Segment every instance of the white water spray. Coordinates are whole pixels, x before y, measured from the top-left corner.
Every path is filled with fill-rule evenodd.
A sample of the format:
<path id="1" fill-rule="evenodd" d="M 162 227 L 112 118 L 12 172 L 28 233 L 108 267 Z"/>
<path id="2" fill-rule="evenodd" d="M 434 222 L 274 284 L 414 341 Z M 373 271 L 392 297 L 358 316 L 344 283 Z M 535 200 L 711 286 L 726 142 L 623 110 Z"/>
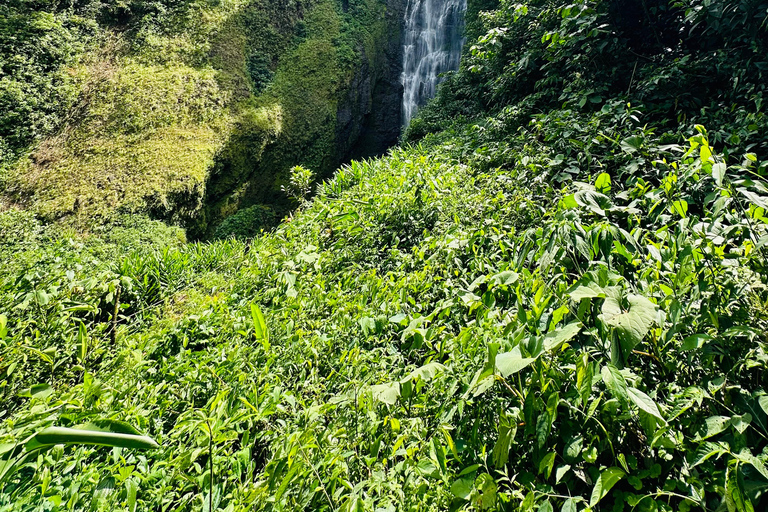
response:
<path id="1" fill-rule="evenodd" d="M 402 80 L 404 88 L 402 107 L 402 121 L 406 127 L 420 107 L 435 95 L 436 88 L 441 80 L 439 75 L 447 71 L 458 69 L 463 45 L 464 17 L 466 9 L 466 0 L 408 0 L 406 8 Z"/>

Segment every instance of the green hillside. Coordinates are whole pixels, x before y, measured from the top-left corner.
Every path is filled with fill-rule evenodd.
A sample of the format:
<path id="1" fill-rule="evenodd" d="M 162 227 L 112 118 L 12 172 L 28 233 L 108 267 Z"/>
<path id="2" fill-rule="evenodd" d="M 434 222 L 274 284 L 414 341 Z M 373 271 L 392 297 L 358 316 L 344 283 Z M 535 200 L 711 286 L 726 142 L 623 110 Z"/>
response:
<path id="1" fill-rule="evenodd" d="M 470 2 L 467 47 L 462 64 L 407 129 L 402 144 L 383 157 L 350 162 L 309 192 L 300 167 L 285 184 L 298 204 L 276 227 L 257 236 L 193 243 L 164 215 L 99 218 L 83 210 L 81 224 L 50 221 L 39 193 L 29 202 L 8 203 L 0 218 L 0 510 L 444 511 L 761 511 L 768 505 L 768 269 L 768 121 L 763 100 L 768 82 L 768 3 L 761 1 L 534 1 L 491 5 Z M 130 103 L 133 87 L 121 94 L 120 80 L 141 81 L 158 103 L 224 82 L 177 60 L 161 74 L 125 64 L 99 95 Z M 205 94 L 193 94 L 194 105 L 151 135 L 199 141 L 232 125 L 207 111 Z M 42 177 L 19 165 L 40 165 L 21 156 L 6 175 L 9 191 Z M 144 164 L 138 144 L 127 131 L 110 141 L 127 149 L 108 155 Z M 279 110 L 254 102 L 250 122 L 266 128 L 281 120 Z M 260 229 L 265 212 L 256 207 L 228 219 L 238 229 Z M 163 109 L 140 104 L 136 119 L 165 119 Z M 110 130 L 108 110 L 97 124 L 79 124 L 77 129 Z M 197 134 L 174 132 L 177 124 L 202 130 Z M 315 41 L 311 55 L 323 56 L 325 45 Z M 151 186 L 160 176 L 138 173 Z M 64 129 L 56 137 L 80 136 Z"/>
<path id="2" fill-rule="evenodd" d="M 0 8 L 0 113 L 0 198 L 6 205 L 19 205 L 48 220 L 62 220 L 81 229 L 110 221 L 121 213 L 140 213 L 186 225 L 195 236 L 209 235 L 221 220 L 244 206 L 263 203 L 282 214 L 287 203 L 280 191 L 293 165 L 305 165 L 327 175 L 353 150 L 354 140 L 336 144 L 336 113 L 363 62 L 376 70 L 381 67 L 389 23 L 383 3 L 362 0 L 344 8 L 332 0 L 280 3 L 251 0 L 165 0 L 106 3 L 90 0 L 70 2 L 44 2 L 17 0 Z"/>

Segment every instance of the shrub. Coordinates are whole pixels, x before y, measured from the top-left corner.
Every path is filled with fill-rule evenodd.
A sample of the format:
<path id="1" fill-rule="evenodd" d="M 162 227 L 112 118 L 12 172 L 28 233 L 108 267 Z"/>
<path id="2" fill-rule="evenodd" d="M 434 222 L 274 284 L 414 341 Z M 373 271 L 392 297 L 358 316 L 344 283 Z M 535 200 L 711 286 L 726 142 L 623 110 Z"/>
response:
<path id="1" fill-rule="evenodd" d="M 276 223 L 276 216 L 274 211 L 271 207 L 263 205 L 255 205 L 241 210 L 226 218 L 216 229 L 214 233 L 214 239 L 225 239 L 230 238 L 245 239 L 252 238 L 260 234 L 263 230 L 271 228 Z"/>

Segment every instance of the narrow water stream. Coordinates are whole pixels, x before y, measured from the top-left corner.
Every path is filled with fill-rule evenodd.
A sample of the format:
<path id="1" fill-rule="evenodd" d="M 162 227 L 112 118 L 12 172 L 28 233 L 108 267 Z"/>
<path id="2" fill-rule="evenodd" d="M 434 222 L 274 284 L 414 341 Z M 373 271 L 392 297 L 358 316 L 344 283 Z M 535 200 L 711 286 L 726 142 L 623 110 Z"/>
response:
<path id="1" fill-rule="evenodd" d="M 466 0 L 408 0 L 405 15 L 405 35 L 404 40 L 402 82 L 404 87 L 402 106 L 402 121 L 406 127 L 420 107 L 435 95 L 436 88 L 441 79 L 439 75 L 444 72 L 458 69 L 464 40 L 464 16 L 466 9 Z"/>

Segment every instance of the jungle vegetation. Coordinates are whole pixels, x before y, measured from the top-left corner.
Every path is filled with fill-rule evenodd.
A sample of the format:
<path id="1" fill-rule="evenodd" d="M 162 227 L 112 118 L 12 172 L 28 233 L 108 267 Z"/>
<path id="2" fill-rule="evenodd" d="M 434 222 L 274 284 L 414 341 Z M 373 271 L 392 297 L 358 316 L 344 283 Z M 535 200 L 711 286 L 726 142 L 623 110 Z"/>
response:
<path id="1" fill-rule="evenodd" d="M 281 185 L 296 208 L 271 230 L 273 211 L 254 205 L 230 217 L 215 240 L 188 242 L 183 229 L 156 212 L 88 217 L 81 223 L 48 215 L 43 203 L 6 202 L 0 220 L 0 510 L 444 511 L 671 511 L 752 512 L 766 509 L 768 482 L 768 122 L 764 102 L 768 80 L 768 2 L 761 0 L 533 0 L 515 2 L 469 2 L 465 57 L 460 70 L 450 76 L 387 156 L 344 164 L 331 178 L 315 182 L 312 165 L 293 167 Z M 141 27 L 175 11 L 160 2 L 13 2 L 6 12 L 33 12 L 28 30 L 50 30 L 22 45 L 9 39 L 11 17 L 1 18 L 0 104 L 2 138 L 9 169 L 4 187 L 16 187 L 24 147 L 46 147 L 45 138 L 75 136 L 55 128 L 78 96 L 67 89 L 79 78 L 60 64 L 43 69 L 42 58 L 63 61 L 83 43 L 73 35 L 101 30 L 106 19 L 117 27 Z M 190 87 L 210 91 L 222 82 L 174 62 L 162 75 L 146 74 L 147 88 L 160 91 L 152 117 Z M 214 96 L 196 93 L 188 110 L 168 124 L 215 134 L 220 121 Z M 146 128 L 121 126 L 126 158 L 142 160 L 131 138 Z M 78 153 L 71 152 L 68 179 L 78 179 Z M 89 8 L 87 20 L 52 13 L 63 13 Z M 118 80 L 101 93 L 123 98 Z M 227 1 L 195 4 L 217 13 Z M 107 116 L 89 129 L 110 130 Z"/>

